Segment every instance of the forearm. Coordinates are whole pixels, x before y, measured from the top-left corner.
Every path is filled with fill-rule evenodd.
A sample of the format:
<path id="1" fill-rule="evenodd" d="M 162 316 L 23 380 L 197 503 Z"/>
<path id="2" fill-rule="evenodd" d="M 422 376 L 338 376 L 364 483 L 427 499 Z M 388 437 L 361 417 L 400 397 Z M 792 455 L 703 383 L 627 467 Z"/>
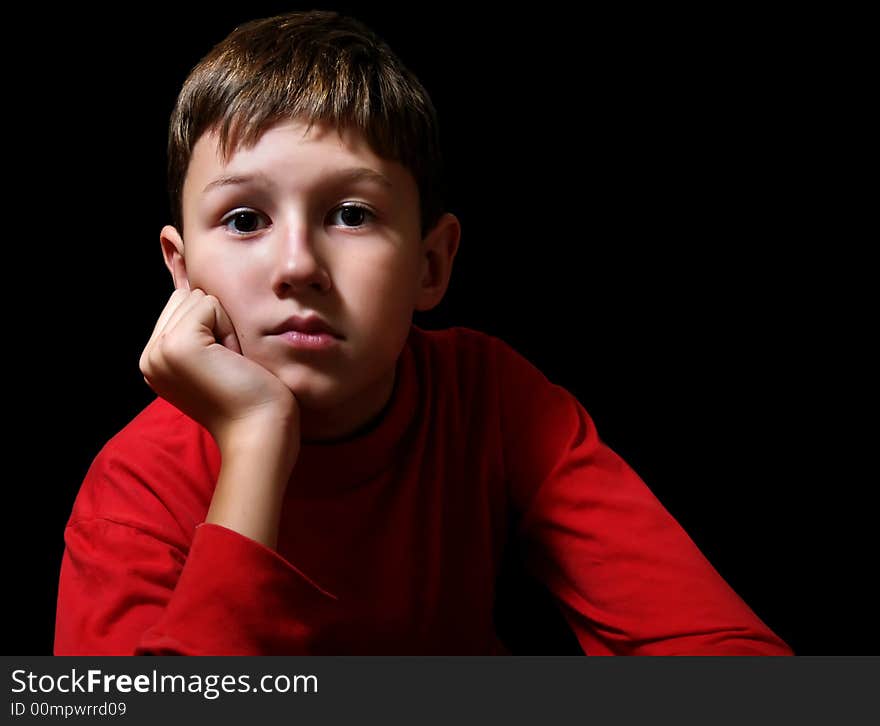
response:
<path id="1" fill-rule="evenodd" d="M 205 521 L 228 528 L 276 550 L 282 505 L 288 481 L 295 465 L 298 448 L 291 450 L 291 438 L 282 430 L 275 430 L 254 432 L 238 440 L 222 454 L 222 463 L 213 497 Z"/>

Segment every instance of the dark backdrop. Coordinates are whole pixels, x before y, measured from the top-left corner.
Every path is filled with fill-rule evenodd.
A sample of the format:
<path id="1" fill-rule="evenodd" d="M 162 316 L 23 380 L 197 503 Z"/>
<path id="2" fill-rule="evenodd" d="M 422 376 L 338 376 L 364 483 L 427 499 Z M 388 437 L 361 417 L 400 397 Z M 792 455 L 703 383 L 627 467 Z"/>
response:
<path id="1" fill-rule="evenodd" d="M 862 262 L 844 221 L 829 205 L 840 201 L 836 169 L 835 84 L 828 81 L 822 43 L 798 36 L 798 19 L 621 11 L 576 17 L 556 7 L 479 15 L 446 4 L 385 11 L 375 4 L 335 6 L 372 26 L 422 79 L 438 109 L 449 170 L 450 208 L 463 222 L 462 244 L 447 297 L 435 311 L 415 318 L 423 327 L 469 326 L 504 338 L 586 406 L 605 441 L 632 465 L 731 585 L 770 627 L 802 654 L 876 652 L 870 601 L 865 600 L 874 483 L 854 461 L 869 439 L 841 404 L 853 404 L 862 332 L 853 315 L 868 299 L 857 278 Z M 10 439 L 10 589 L 13 653 L 50 653 L 64 524 L 84 473 L 102 445 L 154 398 L 139 374 L 138 357 L 173 286 L 160 254 L 158 231 L 169 220 L 164 176 L 167 120 L 177 92 L 189 69 L 239 22 L 291 9 L 288 4 L 256 2 L 247 11 L 154 9 L 136 12 L 56 11 L 29 23 L 28 43 L 10 62 L 16 84 L 4 111 L 18 131 L 8 137 L 6 176 L 17 190 L 7 227 L 7 259 L 16 284 L 7 287 Z M 513 581 L 501 618 L 509 628 L 547 607 L 539 588 Z M 522 634 L 523 652 L 552 652 L 562 634 L 537 630 Z"/>

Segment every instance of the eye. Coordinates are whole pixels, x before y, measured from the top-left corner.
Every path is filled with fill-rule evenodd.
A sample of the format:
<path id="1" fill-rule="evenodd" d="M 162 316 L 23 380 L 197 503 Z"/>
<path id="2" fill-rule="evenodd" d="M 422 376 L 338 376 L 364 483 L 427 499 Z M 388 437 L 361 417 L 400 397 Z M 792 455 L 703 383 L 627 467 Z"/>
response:
<path id="1" fill-rule="evenodd" d="M 255 232 L 259 229 L 258 225 L 262 215 L 252 210 L 246 209 L 240 209 L 232 212 L 221 220 L 222 225 L 231 231 L 238 234 L 247 234 Z M 235 224 L 235 229 L 228 226 L 233 223 Z"/>
<path id="2" fill-rule="evenodd" d="M 341 226 L 345 228 L 354 229 L 365 226 L 368 221 L 375 219 L 375 214 L 366 206 L 359 204 L 349 204 L 336 208 L 331 215 L 331 219 L 338 215 L 342 222 Z"/>

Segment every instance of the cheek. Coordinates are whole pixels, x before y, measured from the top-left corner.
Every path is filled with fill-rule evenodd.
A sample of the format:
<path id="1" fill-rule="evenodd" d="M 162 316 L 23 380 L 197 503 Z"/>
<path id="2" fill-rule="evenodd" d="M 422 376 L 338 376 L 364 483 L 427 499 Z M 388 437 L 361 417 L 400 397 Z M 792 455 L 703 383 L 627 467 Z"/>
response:
<path id="1" fill-rule="evenodd" d="M 209 293 L 219 296 L 218 292 L 228 290 L 232 278 L 233 265 L 230 259 L 214 250 L 209 250 L 207 245 L 197 246 L 191 243 L 191 251 L 185 257 L 188 275 L 191 287 L 198 287 Z"/>
<path id="2" fill-rule="evenodd" d="M 216 296 L 222 300 L 226 297 L 241 296 L 245 290 L 252 289 L 257 279 L 249 260 L 240 254 L 233 254 L 231 250 L 225 254 L 221 245 L 210 251 L 200 249 L 193 259 L 187 259 L 187 268 L 191 284 L 196 280 L 205 291 Z"/>
<path id="3" fill-rule="evenodd" d="M 388 310 L 397 307 L 405 307 L 412 300 L 416 287 L 416 275 L 412 261 L 399 259 L 379 259 L 363 260 L 358 264 L 347 267 L 337 279 L 341 294 L 355 303 L 363 310 L 367 309 L 375 311 Z"/>
<path id="4" fill-rule="evenodd" d="M 395 323 L 404 319 L 411 313 L 413 300 L 409 282 L 404 278 L 371 277 L 359 279 L 357 293 L 349 296 L 348 305 L 363 324 L 378 329 L 394 327 Z"/>
<path id="5" fill-rule="evenodd" d="M 189 273 L 191 287 L 198 287 L 208 294 L 215 296 L 231 321 L 242 345 L 254 337 L 254 329 L 256 321 L 252 320 L 255 306 L 248 296 L 248 291 L 253 289 L 248 281 L 247 270 L 240 265 L 236 266 L 222 259 L 206 261 L 206 264 L 197 266 L 195 271 Z"/>

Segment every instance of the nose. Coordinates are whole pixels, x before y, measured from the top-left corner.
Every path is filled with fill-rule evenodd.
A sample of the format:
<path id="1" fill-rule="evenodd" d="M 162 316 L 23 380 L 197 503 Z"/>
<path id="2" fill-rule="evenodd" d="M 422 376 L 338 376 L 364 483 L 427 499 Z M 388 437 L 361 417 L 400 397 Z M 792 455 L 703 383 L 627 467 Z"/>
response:
<path id="1" fill-rule="evenodd" d="M 272 290 L 280 297 L 288 296 L 293 292 L 309 289 L 321 292 L 328 290 L 331 285 L 329 273 L 318 251 L 316 252 L 314 239 L 305 226 L 290 226 L 286 229 L 279 230 L 272 274 Z"/>

